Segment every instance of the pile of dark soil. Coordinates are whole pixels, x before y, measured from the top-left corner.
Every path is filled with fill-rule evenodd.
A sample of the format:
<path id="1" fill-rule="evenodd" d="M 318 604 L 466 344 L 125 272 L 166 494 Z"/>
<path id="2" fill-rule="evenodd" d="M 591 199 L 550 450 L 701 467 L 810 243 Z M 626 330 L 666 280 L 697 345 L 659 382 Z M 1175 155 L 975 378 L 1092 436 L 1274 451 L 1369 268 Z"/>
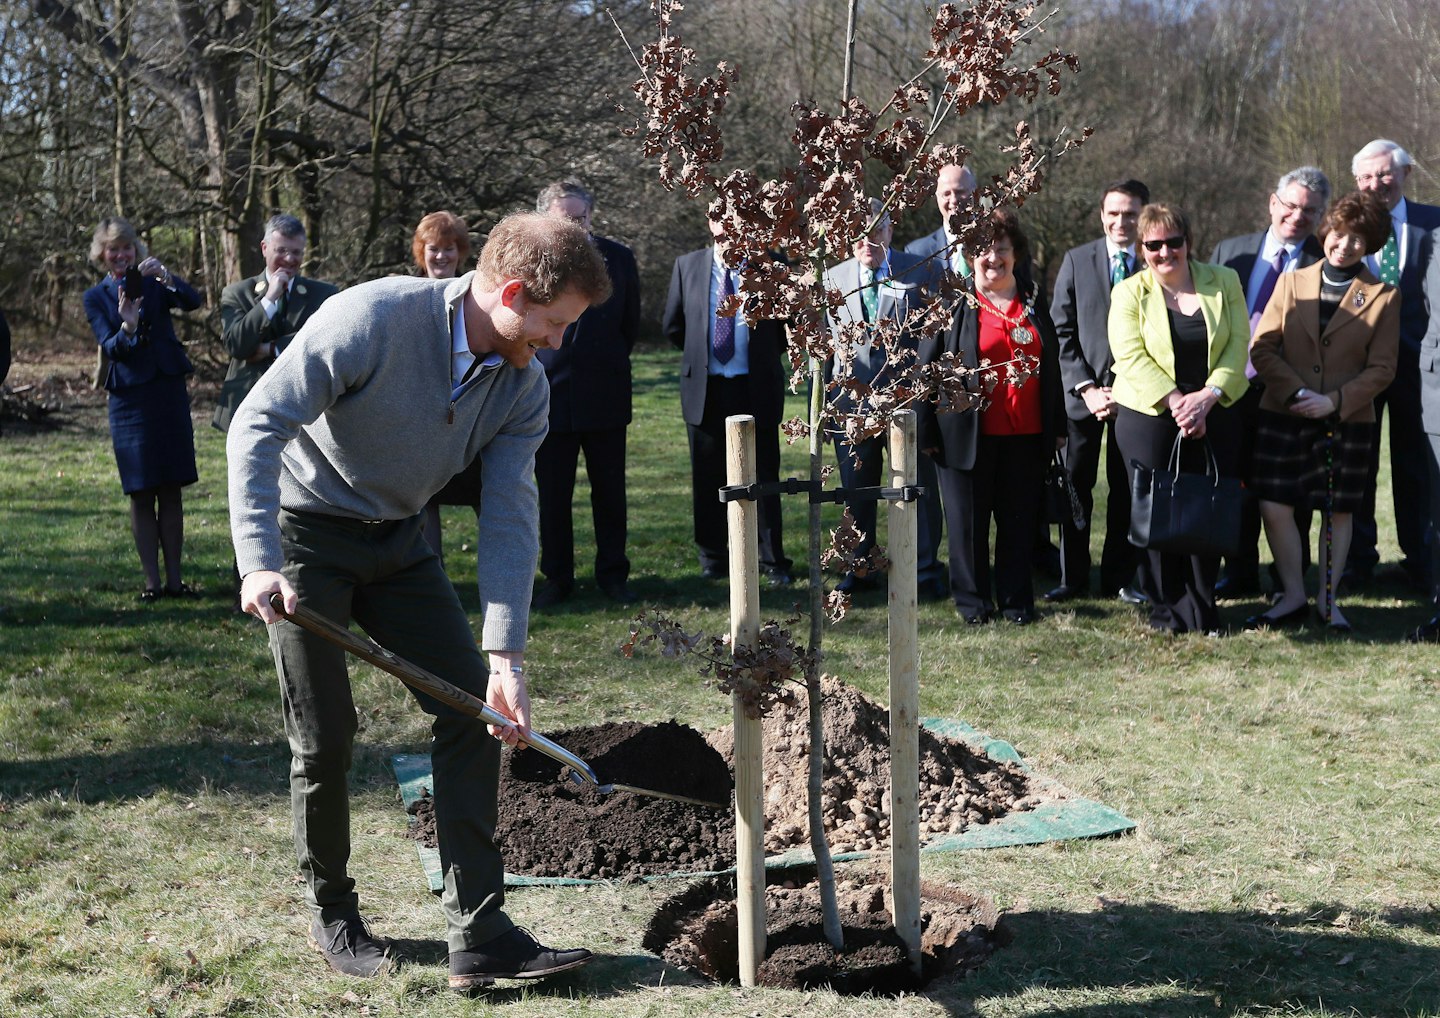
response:
<path id="1" fill-rule="evenodd" d="M 826 759 L 823 775 L 825 825 L 833 852 L 887 850 L 890 832 L 888 711 L 838 680 L 827 676 L 822 683 Z M 1011 813 L 1032 809 L 1044 800 L 1030 776 L 1016 764 L 993 761 L 965 743 L 944 739 L 922 728 L 919 734 L 920 762 L 919 830 L 922 839 L 961 831 Z M 765 849 L 771 855 L 808 842 L 808 805 L 809 711 L 804 695 L 793 705 L 782 705 L 764 721 Z M 733 762 L 733 729 L 725 728 L 709 737 L 727 762 Z"/>
<path id="2" fill-rule="evenodd" d="M 981 966 L 1005 939 L 997 930 L 999 915 L 993 903 L 944 885 L 922 885 L 922 972 L 917 976 L 909 968 L 904 944 L 891 924 L 890 905 L 882 875 L 836 881 L 845 948 L 837 953 L 824 939 L 818 892 L 815 885 L 766 887 L 767 953 L 758 970 L 757 981 L 762 986 L 801 989 L 829 986 L 842 994 L 895 994 L 916 990 L 939 978 L 962 974 Z M 713 878 L 695 883 L 663 902 L 648 927 L 642 945 L 671 964 L 722 982 L 738 982 L 738 921 L 732 880 Z"/>
<path id="3" fill-rule="evenodd" d="M 702 872 L 729 869 L 734 863 L 735 843 L 731 777 L 725 762 L 698 731 L 672 722 L 650 726 L 632 722 L 577 728 L 553 734 L 553 740 L 587 762 L 602 782 L 617 782 L 724 804 L 716 809 L 623 792 L 599 793 L 593 785 L 570 782 L 558 763 L 530 748 L 504 752 L 499 795 L 501 806 L 497 834 L 508 872 L 527 876 L 596 879 L 625 879 L 676 872 Z M 433 847 L 435 840 L 432 800 L 426 794 L 410 808 L 417 821 L 409 835 Z"/>

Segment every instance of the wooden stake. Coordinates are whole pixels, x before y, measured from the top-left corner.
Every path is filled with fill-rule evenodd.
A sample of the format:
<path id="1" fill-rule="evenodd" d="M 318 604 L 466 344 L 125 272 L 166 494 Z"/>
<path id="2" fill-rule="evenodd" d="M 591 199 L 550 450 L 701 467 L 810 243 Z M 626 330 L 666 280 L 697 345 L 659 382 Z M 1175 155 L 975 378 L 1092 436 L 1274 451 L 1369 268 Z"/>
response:
<path id="1" fill-rule="evenodd" d="M 733 702 L 739 974 L 742 987 L 754 987 L 758 969 L 766 950 L 766 922 L 764 856 L 763 743 L 761 719 L 747 717 L 737 697 Z M 736 500 L 728 503 L 729 566 L 731 599 L 731 637 L 733 648 L 755 646 L 759 627 L 758 501 Z M 755 439 L 755 418 L 746 414 L 726 418 L 727 484 L 746 485 L 756 482 Z"/>
<path id="2" fill-rule="evenodd" d="M 888 508 L 889 582 L 889 642 L 891 857 L 892 918 L 897 932 L 906 945 L 911 968 L 918 974 L 921 966 L 920 883 L 918 813 L 919 775 L 918 712 L 917 561 L 918 501 L 893 500 Z M 918 473 L 916 418 L 912 410 L 897 415 L 889 430 L 890 487 L 916 485 Z"/>

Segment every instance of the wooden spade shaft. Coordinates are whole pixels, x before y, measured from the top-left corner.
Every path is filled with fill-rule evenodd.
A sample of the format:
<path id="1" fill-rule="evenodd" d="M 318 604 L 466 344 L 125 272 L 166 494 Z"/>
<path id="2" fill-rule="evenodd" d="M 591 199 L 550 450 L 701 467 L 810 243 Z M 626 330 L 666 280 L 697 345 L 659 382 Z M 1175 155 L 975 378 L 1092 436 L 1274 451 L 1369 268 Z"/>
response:
<path id="1" fill-rule="evenodd" d="M 294 613 L 285 611 L 282 596 L 277 593 L 271 596 L 270 606 L 285 619 L 338 646 L 399 679 L 408 686 L 468 715 L 498 727 L 515 726 L 514 720 L 499 713 L 474 695 L 394 654 L 368 639 L 298 603 Z M 568 768 L 572 779 L 579 783 L 589 782 L 604 794 L 617 790 L 724 810 L 723 804 L 617 783 L 602 783 L 593 770 L 583 759 L 541 734 L 531 731 L 521 731 L 521 739 L 533 748 Z"/>

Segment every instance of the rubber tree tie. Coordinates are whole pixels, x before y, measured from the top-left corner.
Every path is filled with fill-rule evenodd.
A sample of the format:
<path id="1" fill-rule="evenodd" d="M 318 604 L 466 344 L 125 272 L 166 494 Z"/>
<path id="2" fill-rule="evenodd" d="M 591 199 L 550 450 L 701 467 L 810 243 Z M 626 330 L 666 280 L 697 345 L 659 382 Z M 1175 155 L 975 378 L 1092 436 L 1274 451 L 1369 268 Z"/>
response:
<path id="1" fill-rule="evenodd" d="M 754 483 L 747 485 L 726 485 L 718 489 L 719 499 L 723 504 L 733 501 L 754 501 L 765 495 L 782 494 L 813 493 L 819 487 L 807 479 L 791 477 L 777 482 Z"/>
<path id="2" fill-rule="evenodd" d="M 789 494 L 808 493 L 810 503 L 815 504 L 861 501 L 891 501 L 914 502 L 920 499 L 926 491 L 924 486 L 841 488 L 823 490 L 808 480 L 797 478 L 789 478 L 783 481 L 737 485 L 726 485 L 718 489 L 719 499 L 722 503 L 745 500 L 753 501 L 770 494 Z"/>

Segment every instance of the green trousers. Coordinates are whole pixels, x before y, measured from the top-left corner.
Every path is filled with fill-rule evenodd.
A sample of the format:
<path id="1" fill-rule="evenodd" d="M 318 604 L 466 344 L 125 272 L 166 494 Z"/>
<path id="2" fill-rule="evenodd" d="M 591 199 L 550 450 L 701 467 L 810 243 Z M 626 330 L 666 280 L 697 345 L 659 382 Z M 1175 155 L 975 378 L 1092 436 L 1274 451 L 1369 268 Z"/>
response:
<path id="1" fill-rule="evenodd" d="M 363 522 L 321 514 L 280 512 L 286 574 L 305 606 L 342 625 L 355 621 L 377 644 L 480 698 L 485 698 L 489 671 L 451 582 L 423 538 L 421 516 L 399 521 Z M 357 724 L 344 649 L 284 620 L 268 628 L 282 694 L 286 734 L 292 754 L 290 778 L 296 852 L 312 909 L 325 921 L 358 911 L 358 896 L 348 866 L 350 851 L 348 776 Z M 471 949 L 507 931 L 513 925 L 504 912 L 503 861 L 494 840 L 501 747 L 481 722 L 421 694 L 414 694 L 423 710 L 432 715 L 432 790 L 444 885 L 442 899 L 450 951 Z"/>

